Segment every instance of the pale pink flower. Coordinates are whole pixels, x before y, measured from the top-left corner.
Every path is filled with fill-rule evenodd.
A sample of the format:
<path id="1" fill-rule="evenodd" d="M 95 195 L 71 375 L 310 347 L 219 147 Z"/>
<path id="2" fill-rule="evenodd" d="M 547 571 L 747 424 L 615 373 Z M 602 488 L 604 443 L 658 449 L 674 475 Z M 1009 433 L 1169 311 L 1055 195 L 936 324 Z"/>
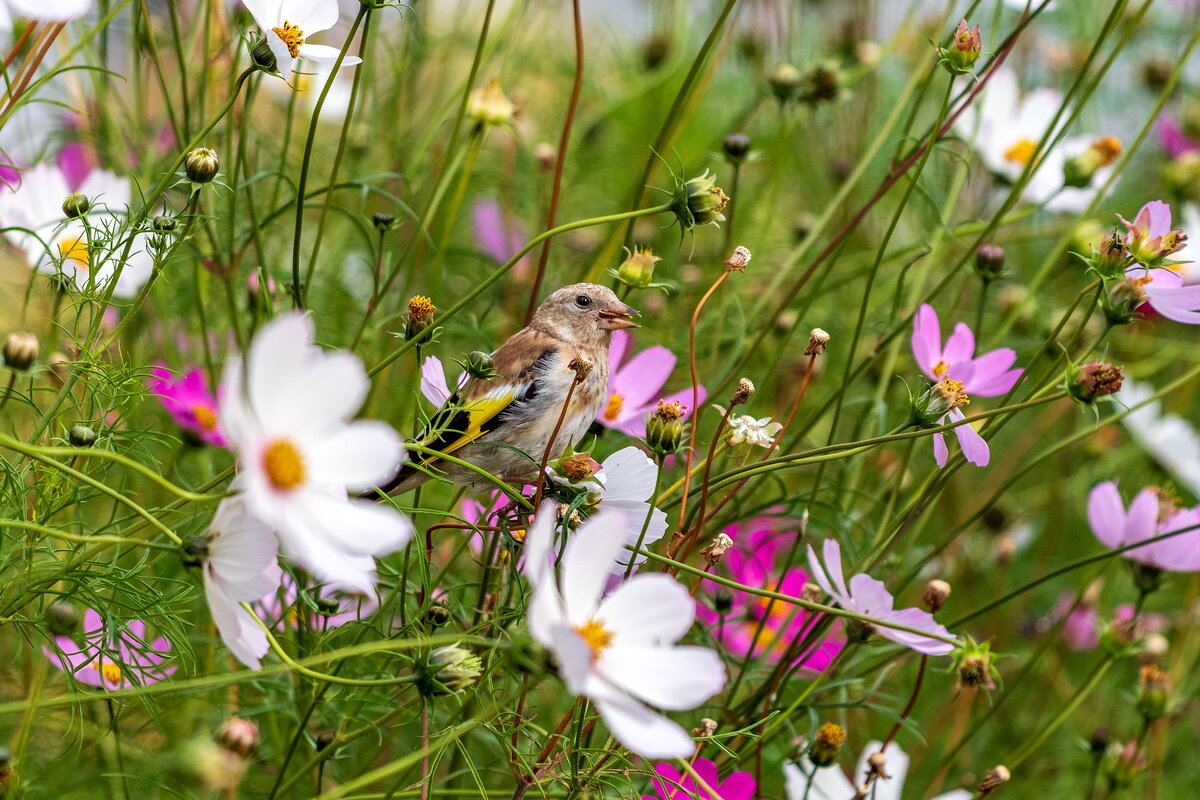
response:
<path id="1" fill-rule="evenodd" d="M 307 618 L 310 628 L 318 630 L 329 629 L 365 619 L 378 609 L 379 601 L 377 594 L 366 595 L 348 594 L 329 586 L 320 586 L 315 593 L 323 608 L 320 612 L 301 600 L 297 584 L 290 575 L 284 574 L 278 591 L 273 590 L 259 599 L 257 605 L 261 610 L 260 616 L 272 627 L 298 628 L 301 618 Z"/>
<path id="2" fill-rule="evenodd" d="M 474 237 L 480 249 L 490 258 L 498 264 L 504 264 L 525 245 L 527 238 L 524 231 L 517 225 L 509 225 L 499 204 L 490 200 L 479 200 L 474 205 L 472 211 L 472 222 Z M 512 269 L 514 277 L 520 278 L 528 275 L 530 271 L 528 257 L 523 257 Z"/>
<path id="3" fill-rule="evenodd" d="M 685 406 L 685 417 L 694 410 L 687 408 L 693 401 L 691 388 L 663 397 L 660 394 L 676 364 L 676 356 L 665 347 L 655 346 L 645 349 L 626 361 L 632 342 L 632 336 L 624 331 L 615 331 L 609 349 L 610 374 L 608 403 L 597 414 L 597 421 L 604 427 L 619 430 L 631 436 L 640 438 L 645 436 L 645 418 L 657 405 L 659 399 L 669 402 L 679 402 Z M 707 398 L 707 391 L 702 385 L 698 390 L 699 403 Z"/>
<path id="4" fill-rule="evenodd" d="M 175 665 L 163 666 L 163 662 L 172 649 L 170 641 L 163 636 L 147 643 L 145 623 L 140 620 L 131 620 L 122 630 L 112 630 L 106 627 L 96 610 L 88 609 L 84 612 L 82 644 L 78 644 L 66 636 L 56 636 L 54 640 L 56 648 L 43 647 L 43 651 L 52 663 L 81 683 L 109 690 L 116 690 L 151 684 L 164 680 L 175 671 Z"/>
<path id="5" fill-rule="evenodd" d="M 436 406 L 440 407 L 449 399 L 451 392 L 448 385 L 444 368 L 440 359 L 433 355 L 426 357 L 421 367 L 421 376 L 420 387 L 422 394 L 428 401 Z M 469 377 L 464 371 L 457 380 L 456 391 L 462 389 Z"/>
<path id="6" fill-rule="evenodd" d="M 824 567 L 819 561 L 812 547 L 808 545 L 808 562 L 815 580 L 842 608 L 871 618 L 880 622 L 891 623 L 921 630 L 946 638 L 953 638 L 946 628 L 936 622 L 931 614 L 918 608 L 894 609 L 894 599 L 882 582 L 863 574 L 852 576 L 848 587 L 844 580 L 841 560 L 840 545 L 834 539 L 826 539 L 823 546 Z M 930 655 L 946 655 L 954 649 L 954 643 L 883 625 L 872 625 L 874 631 L 879 635 L 919 652 Z"/>
<path id="7" fill-rule="evenodd" d="M 1106 481 L 1093 488 L 1089 495 L 1087 509 L 1089 525 L 1098 539 L 1110 548 L 1119 548 L 1175 531 L 1190 529 L 1186 532 L 1124 552 L 1123 558 L 1165 571 L 1184 572 L 1200 571 L 1200 508 L 1178 510 L 1161 506 L 1158 492 L 1152 488 L 1145 488 L 1137 494 L 1126 510 L 1114 481 Z"/>
<path id="8" fill-rule="evenodd" d="M 1200 285 L 1185 285 L 1183 276 L 1173 270 L 1164 268 L 1155 268 L 1147 269 L 1139 265 L 1134 265 L 1125 272 L 1126 278 L 1155 312 L 1168 319 L 1185 324 L 1200 324 Z"/>
<path id="9" fill-rule="evenodd" d="M 206 443 L 223 447 L 228 444 L 220 431 L 217 400 L 208 388 L 202 369 L 190 368 L 176 376 L 165 364 L 157 363 L 151 370 L 147 385 L 149 392 L 159 397 L 165 409 L 178 426 L 195 434 Z"/>
<path id="10" fill-rule="evenodd" d="M 1185 248 L 1187 237 L 1182 230 L 1172 228 L 1172 213 L 1169 205 L 1161 201 L 1151 201 L 1143 206 L 1132 223 L 1119 214 L 1115 216 L 1129 229 L 1125 239 L 1125 244 L 1131 255 L 1145 267 L 1158 267 L 1167 256 Z"/>

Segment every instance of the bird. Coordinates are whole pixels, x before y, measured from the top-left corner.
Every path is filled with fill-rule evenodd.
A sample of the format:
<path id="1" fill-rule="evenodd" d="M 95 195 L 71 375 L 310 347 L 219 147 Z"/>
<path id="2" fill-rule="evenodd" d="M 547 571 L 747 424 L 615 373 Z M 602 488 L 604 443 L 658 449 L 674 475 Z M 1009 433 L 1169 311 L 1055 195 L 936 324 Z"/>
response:
<path id="1" fill-rule="evenodd" d="M 579 443 L 608 397 L 609 364 L 608 353 L 613 331 L 638 327 L 639 312 L 621 301 L 611 289 L 588 282 L 568 285 L 551 293 L 535 312 L 529 323 L 490 355 L 493 371 L 492 377 L 474 377 L 450 396 L 415 439 L 421 446 L 372 496 L 405 494 L 436 475 L 477 490 L 495 485 L 471 469 L 439 459 L 431 450 L 457 458 L 505 480 L 516 480 L 534 474 L 553 436 L 552 457 Z M 560 415 L 563 421 L 555 435 Z M 582 372 L 582 380 L 571 389 Z"/>

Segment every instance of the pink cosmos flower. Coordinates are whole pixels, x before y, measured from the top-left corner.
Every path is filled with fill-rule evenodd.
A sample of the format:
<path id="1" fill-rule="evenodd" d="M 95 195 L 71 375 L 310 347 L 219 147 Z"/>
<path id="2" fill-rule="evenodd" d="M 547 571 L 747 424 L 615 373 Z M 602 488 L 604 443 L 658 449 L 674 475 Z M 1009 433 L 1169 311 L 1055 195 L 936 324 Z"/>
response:
<path id="1" fill-rule="evenodd" d="M 1200 285 L 1185 285 L 1183 276 L 1173 270 L 1164 268 L 1155 268 L 1147 269 L 1139 265 L 1135 265 L 1126 270 L 1126 278 L 1130 284 L 1153 310 L 1167 319 L 1186 324 L 1200 324 Z"/>
<path id="2" fill-rule="evenodd" d="M 808 549 L 808 562 L 816 582 L 844 609 L 879 620 L 918 629 L 947 638 L 953 638 L 946 628 L 936 622 L 931 614 L 918 608 L 894 610 L 894 599 L 882 582 L 863 574 L 852 576 L 848 587 L 844 580 L 839 543 L 832 539 L 826 539 L 823 546 L 824 567 L 810 545 Z M 930 655 L 946 655 L 954 649 L 953 643 L 889 627 L 874 625 L 874 630 L 877 634 L 919 652 Z"/>
<path id="3" fill-rule="evenodd" d="M 632 343 L 632 336 L 624 331 L 615 331 L 609 349 L 610 375 L 608 404 L 597 414 L 597 422 L 607 428 L 619 430 L 631 436 L 640 438 L 645 436 L 645 418 L 657 405 L 661 391 L 675 366 L 676 356 L 665 347 L 654 346 L 640 352 L 623 365 Z M 686 406 L 692 403 L 692 388 L 661 398 L 666 402 L 678 402 Z M 702 385 L 699 389 L 699 401 L 703 402 L 707 396 L 706 390 Z M 686 409 L 689 414 L 693 409 Z"/>
<path id="4" fill-rule="evenodd" d="M 684 775 L 671 764 L 665 763 L 654 765 L 656 776 L 653 780 L 654 794 L 643 795 L 641 800 L 753 800 L 757 784 L 750 772 L 734 772 L 721 781 L 715 763 L 702 757 L 692 761 L 693 768 L 707 786 L 714 790 L 716 797 L 696 785 L 691 775 Z"/>
<path id="5" fill-rule="evenodd" d="M 158 396 L 167 412 L 180 427 L 197 435 L 206 443 L 226 448 L 227 443 L 218 426 L 219 417 L 217 400 L 208 388 L 202 369 L 190 368 L 177 377 L 164 363 L 157 362 L 150 372 L 151 377 L 146 381 L 149 392 Z"/>
<path id="6" fill-rule="evenodd" d="M 519 226 L 507 224 L 501 208 L 495 201 L 482 200 L 475 203 L 472 210 L 472 218 L 474 237 L 481 250 L 496 263 L 501 264 L 506 262 L 524 246 L 527 240 Z M 513 268 L 514 277 L 522 277 L 529 273 L 528 258 L 522 258 Z"/>
<path id="7" fill-rule="evenodd" d="M 769 598 L 733 590 L 729 612 L 721 616 L 705 603 L 697 603 L 696 614 L 698 621 L 733 654 L 743 656 L 753 647 L 755 656 L 763 655 L 773 663 L 777 662 L 794 642 L 804 637 L 816 622 L 817 616 L 784 602 L 771 603 Z M 811 577 L 800 567 L 788 568 L 780 578 L 778 563 L 783 551 L 797 534 L 793 531 L 781 531 L 771 527 L 775 520 L 760 517 L 743 526 L 732 525 L 724 531 L 734 540 L 734 547 L 727 551 L 719 569 L 741 584 L 780 592 L 798 598 Z M 796 663 L 808 670 L 819 672 L 826 668 L 845 644 L 840 623 L 835 621 L 829 633 L 814 649 L 802 654 Z"/>
<path id="8" fill-rule="evenodd" d="M 1151 201 L 1143 206 L 1132 223 L 1119 214 L 1116 215 L 1129 231 L 1125 239 L 1126 246 L 1135 259 L 1143 265 L 1149 267 L 1159 266 L 1166 257 L 1184 248 L 1187 237 L 1182 230 L 1172 228 L 1172 213 L 1169 205 L 1161 201 Z"/>
<path id="9" fill-rule="evenodd" d="M 145 633 L 145 623 L 140 620 L 131 620 L 123 631 L 115 632 L 106 629 L 100 615 L 94 610 L 86 609 L 83 620 L 83 641 L 80 645 L 67 636 L 55 636 L 56 650 L 43 646 L 43 652 L 56 667 L 72 675 L 77 682 L 109 690 L 116 690 L 155 683 L 165 679 L 175 671 L 175 665 L 161 666 L 171 650 L 171 642 L 162 636 L 147 644 Z"/>
<path id="10" fill-rule="evenodd" d="M 1063 592 L 1051 613 L 1048 625 L 1066 615 L 1066 619 L 1061 632 L 1062 637 L 1071 650 L 1084 651 L 1095 649 L 1099 643 L 1098 626 L 1101 620 L 1100 615 L 1095 606 L 1087 602 L 1081 603 L 1072 611 L 1068 611 L 1073 604 L 1075 593 L 1071 591 Z M 1142 613 L 1140 622 L 1142 629 L 1148 632 L 1157 632 L 1166 628 L 1167 620 L 1162 614 Z M 1137 615 L 1135 607 L 1131 604 L 1121 604 L 1114 609 L 1112 617 L 1114 622 L 1124 622 L 1132 619 Z"/>
<path id="11" fill-rule="evenodd" d="M 443 364 L 436 356 L 429 356 L 422 362 L 420 388 L 423 396 L 430 402 L 436 406 L 441 406 L 449 399 L 451 392 L 449 388 Z M 457 380 L 456 389 L 460 389 L 467 383 L 468 375 L 463 371 Z"/>
<path id="12" fill-rule="evenodd" d="M 1159 120 L 1158 131 L 1161 143 L 1168 156 L 1174 159 L 1193 151 L 1200 150 L 1200 145 L 1187 137 L 1181 125 L 1172 117 L 1164 114 Z"/>
<path id="13" fill-rule="evenodd" d="M 1146 488 L 1137 494 L 1126 510 L 1114 481 L 1106 481 L 1094 487 L 1089 495 L 1087 510 L 1088 521 L 1093 532 L 1100 541 L 1111 548 L 1117 548 L 1175 531 L 1192 528 L 1193 530 L 1122 553 L 1126 559 L 1165 571 L 1184 572 L 1200 571 L 1200 507 L 1178 510 L 1161 504 L 1158 492 L 1153 488 Z"/>
<path id="14" fill-rule="evenodd" d="M 961 393 L 969 397 L 973 395 L 989 397 L 1002 395 L 1009 391 L 1023 370 L 1011 368 L 1017 357 L 1011 348 L 998 348 L 975 358 L 975 343 L 973 332 L 966 324 L 959 321 L 943 347 L 938 316 L 930 305 L 923 304 L 915 316 L 911 343 L 915 359 L 924 374 L 931 380 L 938 382 L 948 379 L 962 384 Z M 981 467 L 990 463 L 990 453 L 987 443 L 970 425 L 959 425 L 954 432 L 968 461 Z M 944 467 L 949 456 L 943 433 L 934 434 L 935 459 L 939 467 Z M 962 421 L 966 416 L 956 406 L 941 420 Z"/>
<path id="15" fill-rule="evenodd" d="M 282 578 L 279 592 L 273 591 L 263 597 L 256 604 L 260 610 L 260 617 L 273 627 L 298 628 L 302 613 L 308 617 L 310 627 L 317 630 L 329 629 L 366 618 L 377 610 L 379 603 L 377 595 L 365 595 L 349 594 L 328 586 L 321 586 L 316 593 L 323 606 L 327 605 L 333 613 L 324 613 L 299 600 L 298 586 L 293 578 L 285 573 Z"/>

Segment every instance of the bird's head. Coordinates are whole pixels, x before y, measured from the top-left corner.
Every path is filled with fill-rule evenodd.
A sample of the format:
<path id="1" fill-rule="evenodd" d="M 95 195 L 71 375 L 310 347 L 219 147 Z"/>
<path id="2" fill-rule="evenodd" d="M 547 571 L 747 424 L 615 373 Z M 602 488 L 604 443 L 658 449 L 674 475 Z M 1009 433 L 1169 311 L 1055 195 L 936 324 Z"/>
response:
<path id="1" fill-rule="evenodd" d="M 613 291 L 605 287 L 588 283 L 579 283 L 560 288 L 549 296 L 538 309 L 532 323 L 536 327 L 548 330 L 567 341 L 580 340 L 584 342 L 596 340 L 607 340 L 610 331 L 639 327 L 632 319 L 640 313 L 618 299 Z"/>

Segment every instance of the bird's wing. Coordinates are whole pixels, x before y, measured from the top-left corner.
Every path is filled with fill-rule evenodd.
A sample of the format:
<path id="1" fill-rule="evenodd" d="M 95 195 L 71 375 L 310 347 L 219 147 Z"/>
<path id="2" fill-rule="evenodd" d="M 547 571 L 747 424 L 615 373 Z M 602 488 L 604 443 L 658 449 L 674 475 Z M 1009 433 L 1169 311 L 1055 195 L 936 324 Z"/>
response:
<path id="1" fill-rule="evenodd" d="M 449 455 L 494 431 L 503 424 L 507 412 L 522 403 L 532 400 L 541 389 L 541 378 L 554 362 L 562 344 L 557 339 L 537 330 L 526 328 L 509 339 L 492 357 L 497 376 L 487 380 L 474 379 L 460 393 L 455 393 L 439 411 L 435 413 L 417 440 L 423 447 Z M 424 454 L 415 462 L 422 465 L 436 459 L 433 454 Z"/>

